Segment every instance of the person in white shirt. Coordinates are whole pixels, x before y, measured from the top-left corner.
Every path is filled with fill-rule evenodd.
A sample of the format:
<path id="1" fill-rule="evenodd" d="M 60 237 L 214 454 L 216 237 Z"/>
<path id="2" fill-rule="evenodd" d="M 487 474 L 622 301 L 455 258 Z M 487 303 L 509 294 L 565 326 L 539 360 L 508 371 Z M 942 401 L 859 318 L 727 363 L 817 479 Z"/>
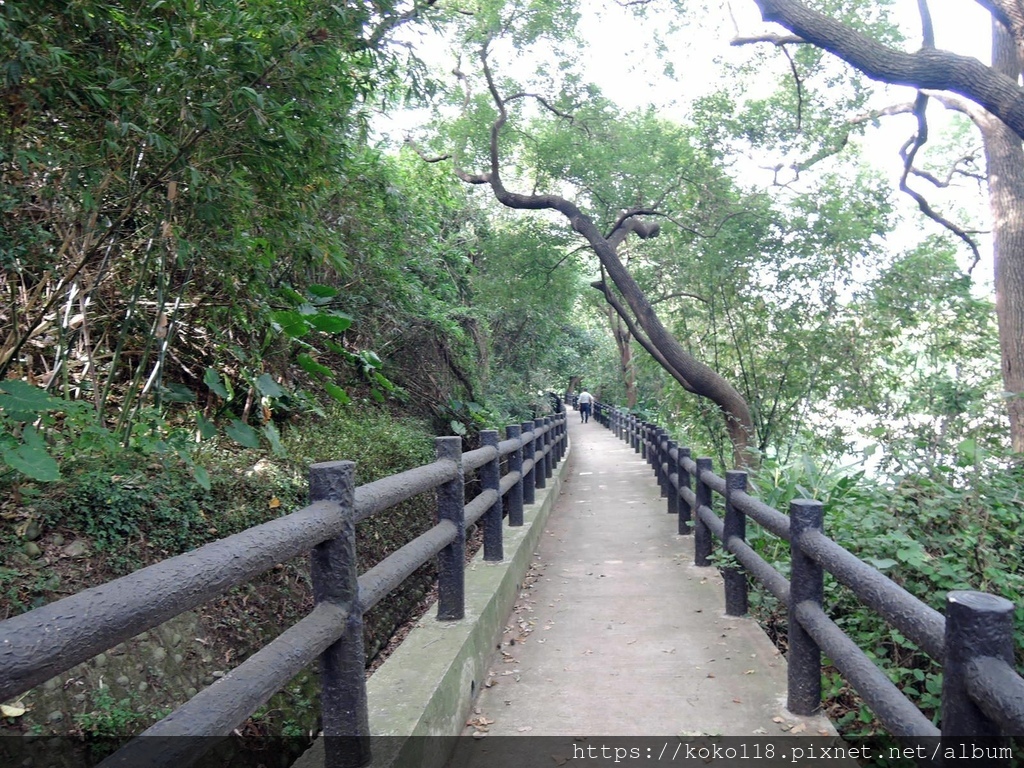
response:
<path id="1" fill-rule="evenodd" d="M 585 389 L 579 395 L 577 401 L 579 407 L 582 423 L 588 423 L 592 410 L 593 397 Z"/>

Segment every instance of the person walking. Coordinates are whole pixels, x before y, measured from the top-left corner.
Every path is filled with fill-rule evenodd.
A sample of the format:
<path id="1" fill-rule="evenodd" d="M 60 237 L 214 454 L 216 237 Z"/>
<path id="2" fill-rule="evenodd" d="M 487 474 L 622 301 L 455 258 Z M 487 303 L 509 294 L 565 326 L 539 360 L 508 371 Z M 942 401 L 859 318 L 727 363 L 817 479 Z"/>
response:
<path id="1" fill-rule="evenodd" d="M 579 395 L 577 400 L 582 423 L 588 423 L 592 411 L 593 398 L 588 391 L 583 390 Z"/>

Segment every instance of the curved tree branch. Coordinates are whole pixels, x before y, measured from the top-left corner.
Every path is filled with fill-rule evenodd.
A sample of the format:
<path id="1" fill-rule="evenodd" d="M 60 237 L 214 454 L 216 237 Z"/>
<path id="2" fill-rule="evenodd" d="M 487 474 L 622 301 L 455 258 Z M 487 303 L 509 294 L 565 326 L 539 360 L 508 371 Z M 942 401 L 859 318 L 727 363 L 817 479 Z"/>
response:
<path id="1" fill-rule="evenodd" d="M 934 210 L 924 196 L 910 187 L 907 181 L 913 167 L 916 154 L 928 139 L 928 126 L 926 116 L 928 97 L 927 93 L 919 92 L 915 102 L 913 111 L 918 123 L 917 134 L 905 144 L 901 152 L 904 162 L 904 168 L 899 185 L 900 189 L 914 199 L 922 213 L 951 232 L 969 247 L 973 255 L 973 262 L 968 271 L 972 271 L 981 258 L 979 247 L 966 231 Z"/>
<path id="2" fill-rule="evenodd" d="M 688 352 L 663 324 L 646 296 L 620 258 L 611 238 L 621 241 L 629 231 L 644 232 L 649 236 L 656 234 L 656 225 L 639 221 L 640 209 L 626 214 L 609 237 L 605 237 L 592 219 L 570 200 L 557 194 L 523 193 L 513 192 L 506 187 L 501 174 L 501 136 L 509 119 L 508 100 L 503 97 L 496 83 L 488 58 L 488 47 L 485 43 L 479 53 L 487 89 L 498 113 L 489 130 L 489 159 L 487 172 L 477 174 L 458 174 L 468 183 L 487 183 L 496 199 L 506 207 L 522 210 L 549 210 L 562 214 L 574 230 L 586 239 L 613 283 L 625 300 L 653 350 L 657 350 L 659 363 L 686 389 L 715 403 L 722 413 L 733 450 L 733 460 L 737 466 L 750 466 L 756 462 L 750 448 L 755 439 L 754 423 L 746 400 L 727 380 Z"/>
<path id="3" fill-rule="evenodd" d="M 973 58 L 934 48 L 925 48 L 913 53 L 898 51 L 860 33 L 841 22 L 812 9 L 800 0 L 754 0 L 766 21 L 778 23 L 808 42 L 829 51 L 874 79 L 893 84 L 912 86 L 920 90 L 931 89 L 952 91 L 970 99 L 1001 119 L 1020 137 L 1024 138 L 1024 90 L 1016 80 Z M 993 6 L 1004 9 L 1010 5 L 1009 0 L 990 0 Z"/>
<path id="4" fill-rule="evenodd" d="M 641 345 L 665 370 L 670 372 L 680 385 L 688 391 L 694 394 L 699 394 L 686 380 L 668 361 L 637 326 L 635 321 L 630 314 L 618 299 L 605 280 L 593 281 L 590 285 L 603 294 L 608 305 L 612 307 L 618 316 L 623 320 L 630 335 L 638 341 Z"/>

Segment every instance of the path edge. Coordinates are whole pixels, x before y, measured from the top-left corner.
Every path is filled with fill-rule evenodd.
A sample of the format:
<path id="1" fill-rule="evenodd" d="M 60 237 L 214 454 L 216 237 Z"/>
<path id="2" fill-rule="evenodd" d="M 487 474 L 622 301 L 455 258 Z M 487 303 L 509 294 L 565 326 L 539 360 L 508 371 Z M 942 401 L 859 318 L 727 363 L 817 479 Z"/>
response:
<path id="1" fill-rule="evenodd" d="M 446 764 L 457 741 L 452 739 L 407 738 L 429 736 L 458 736 L 463 730 L 476 694 L 487 678 L 493 651 L 502 635 L 548 519 L 569 472 L 572 448 L 571 441 L 565 455 L 544 489 L 536 489 L 535 504 L 524 506 L 524 526 L 513 528 L 504 525 L 504 561 L 487 564 L 480 550 L 466 569 L 466 612 L 463 620 L 442 622 L 436 620 L 436 604 L 432 605 L 399 646 L 367 681 L 370 732 L 373 736 L 373 768 L 386 768 L 398 764 L 411 764 L 427 768 Z M 320 768 L 324 767 L 324 740 L 320 738 L 293 764 L 293 768 Z"/>

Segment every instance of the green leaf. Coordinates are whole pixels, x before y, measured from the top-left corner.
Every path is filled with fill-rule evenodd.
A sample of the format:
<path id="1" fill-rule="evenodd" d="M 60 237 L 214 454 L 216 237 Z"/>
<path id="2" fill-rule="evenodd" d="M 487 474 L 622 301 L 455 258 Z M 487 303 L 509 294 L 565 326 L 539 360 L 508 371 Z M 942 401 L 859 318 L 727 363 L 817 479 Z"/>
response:
<path id="1" fill-rule="evenodd" d="M 285 396 L 288 393 L 267 373 L 263 373 L 257 379 L 255 383 L 256 388 L 263 396 L 277 398 Z"/>
<path id="2" fill-rule="evenodd" d="M 313 375 L 328 376 L 333 373 L 332 369 L 319 363 L 307 353 L 302 353 L 297 356 L 297 362 L 304 370 Z"/>
<path id="3" fill-rule="evenodd" d="M 19 380 L 11 380 L 0 383 L 0 395 L 0 408 L 10 413 L 27 413 L 34 414 L 56 409 L 61 406 L 62 401 L 50 395 L 40 388 Z"/>
<path id="4" fill-rule="evenodd" d="M 467 435 L 467 430 L 465 425 L 462 422 L 455 420 L 450 421 L 450 426 L 452 430 L 456 435 L 463 436 Z"/>
<path id="5" fill-rule="evenodd" d="M 862 558 L 868 563 L 878 570 L 883 571 L 896 565 L 897 561 L 890 558 L 878 558 L 867 556 Z"/>
<path id="6" fill-rule="evenodd" d="M 208 471 L 204 467 L 198 466 L 193 466 L 193 476 L 197 483 L 205 490 L 211 490 L 211 479 Z"/>
<path id="7" fill-rule="evenodd" d="M 352 401 L 343 388 L 329 382 L 324 382 L 324 388 L 330 396 L 338 402 L 344 405 L 347 405 Z"/>
<path id="8" fill-rule="evenodd" d="M 204 417 L 200 412 L 196 414 L 197 427 L 199 435 L 202 440 L 206 440 L 211 439 L 216 436 L 218 431 L 216 425 Z"/>
<path id="9" fill-rule="evenodd" d="M 3 458 L 10 467 L 35 480 L 43 482 L 51 482 L 60 479 L 60 473 L 58 464 L 47 452 L 41 436 L 31 427 L 27 427 L 23 435 L 24 443 L 13 448 L 3 449 Z"/>
<path id="10" fill-rule="evenodd" d="M 352 323 L 352 319 L 347 316 L 339 314 L 325 314 L 321 313 L 307 317 L 310 324 L 320 331 L 327 333 L 341 333 L 348 329 Z"/>
<path id="11" fill-rule="evenodd" d="M 273 422 L 268 422 L 264 425 L 262 430 L 270 445 L 274 455 L 282 457 L 286 455 L 287 452 L 282 442 L 278 428 Z"/>
<path id="12" fill-rule="evenodd" d="M 270 312 L 271 322 L 283 333 L 292 338 L 299 338 L 309 333 L 310 329 L 310 324 L 306 316 L 296 311 L 285 310 Z"/>
<path id="13" fill-rule="evenodd" d="M 229 400 L 230 396 L 228 391 L 223 384 L 219 373 L 211 367 L 207 367 L 204 376 L 204 382 L 210 390 L 225 400 Z"/>
<path id="14" fill-rule="evenodd" d="M 171 402 L 190 403 L 195 402 L 195 393 L 189 388 L 181 384 L 175 383 L 170 383 L 161 389 L 161 393 L 164 399 Z"/>
<path id="15" fill-rule="evenodd" d="M 339 290 L 330 286 L 315 284 L 308 286 L 307 290 L 312 295 L 319 298 L 333 298 L 339 294 Z"/>
<path id="16" fill-rule="evenodd" d="M 225 429 L 227 436 L 245 447 L 252 448 L 258 448 L 260 444 L 259 436 L 255 429 L 241 421 L 235 418 Z"/>

